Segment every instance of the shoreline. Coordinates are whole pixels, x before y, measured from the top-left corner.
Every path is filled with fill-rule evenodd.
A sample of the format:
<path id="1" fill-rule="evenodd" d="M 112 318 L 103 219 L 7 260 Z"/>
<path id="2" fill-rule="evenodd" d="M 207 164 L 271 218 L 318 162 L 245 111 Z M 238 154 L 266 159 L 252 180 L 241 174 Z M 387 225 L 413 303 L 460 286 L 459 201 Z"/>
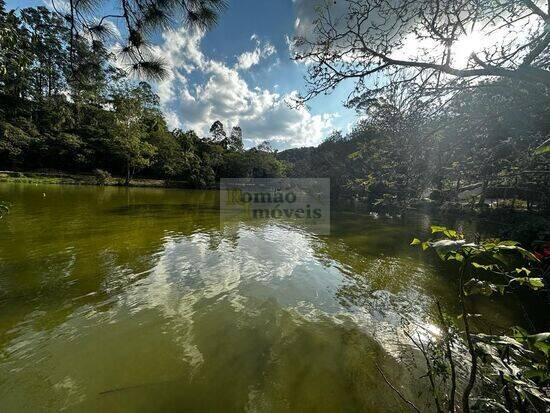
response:
<path id="1" fill-rule="evenodd" d="M 217 187 L 198 188 L 185 181 L 175 181 L 146 178 L 136 178 L 131 180 L 129 185 L 125 185 L 125 178 L 116 176 L 102 177 L 94 174 L 70 173 L 55 171 L 38 172 L 22 171 L 6 171 L 0 171 L 0 183 L 42 184 L 53 185 L 96 186 L 147 188 L 159 188 L 208 190 L 217 189 Z M 539 216 L 549 219 L 548 212 L 544 211 L 529 211 L 521 208 L 511 209 L 506 207 L 481 209 L 477 207 L 472 209 L 465 204 L 461 205 L 454 205 L 450 208 L 445 208 L 445 204 L 430 203 L 419 204 L 405 208 L 402 212 L 416 212 L 432 214 L 452 215 L 458 217 L 487 217 L 504 213 L 519 215 Z M 376 212 L 371 206 L 360 200 L 349 198 L 340 198 L 335 202 L 349 205 L 361 206 L 370 212 Z M 382 210 L 377 212 L 384 213 Z"/>
<path id="2" fill-rule="evenodd" d="M 172 188 L 193 189 L 194 187 L 183 181 L 172 181 L 159 179 L 141 178 L 135 178 L 130 181 L 129 185 L 125 185 L 125 178 L 121 177 L 111 177 L 101 178 L 93 174 L 76 174 L 55 171 L 47 172 L 0 171 L 0 183 L 48 184 L 55 185 L 98 186 L 135 187 L 164 188 Z"/>

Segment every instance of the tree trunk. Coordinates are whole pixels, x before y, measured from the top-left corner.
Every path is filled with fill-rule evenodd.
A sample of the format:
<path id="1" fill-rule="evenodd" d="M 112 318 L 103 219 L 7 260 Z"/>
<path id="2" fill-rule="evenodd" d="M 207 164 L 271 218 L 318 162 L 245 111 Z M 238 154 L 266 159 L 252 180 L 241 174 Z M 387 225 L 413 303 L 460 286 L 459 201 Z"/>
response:
<path id="1" fill-rule="evenodd" d="M 482 184 L 482 190 L 480 196 L 480 198 L 478 202 L 478 206 L 483 206 L 485 202 L 487 189 L 488 185 L 488 180 L 484 180 Z"/>
<path id="2" fill-rule="evenodd" d="M 125 186 L 129 186 L 131 177 L 130 174 L 130 166 L 129 161 L 127 161 L 126 170 L 127 173 L 126 174 Z"/>

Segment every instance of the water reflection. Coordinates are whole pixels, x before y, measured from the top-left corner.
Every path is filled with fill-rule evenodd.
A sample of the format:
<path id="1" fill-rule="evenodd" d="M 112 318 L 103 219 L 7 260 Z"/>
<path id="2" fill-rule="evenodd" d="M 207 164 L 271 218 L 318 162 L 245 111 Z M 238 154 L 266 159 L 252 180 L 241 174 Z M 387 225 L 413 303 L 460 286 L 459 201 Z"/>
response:
<path id="1" fill-rule="evenodd" d="M 321 237 L 288 224 L 235 222 L 220 226 L 216 192 L 105 188 L 41 187 L 18 185 L 0 185 L 0 196 L 15 206 L 0 228 L 0 399 L 8 411 L 96 411 L 101 408 L 107 411 L 385 411 L 398 409 L 398 404 L 382 383 L 373 363 L 383 363 L 389 374 L 414 398 L 422 384 L 411 380 L 395 359 L 404 340 L 401 333 L 403 319 L 420 326 L 433 327 L 431 297 L 438 296 L 451 312 L 455 305 L 452 278 L 408 248 L 410 237 L 428 224 L 369 218 L 359 212 L 342 210 L 333 215 L 332 235 Z M 499 308 L 493 322 L 507 325 L 516 315 L 511 306 L 506 314 Z"/>

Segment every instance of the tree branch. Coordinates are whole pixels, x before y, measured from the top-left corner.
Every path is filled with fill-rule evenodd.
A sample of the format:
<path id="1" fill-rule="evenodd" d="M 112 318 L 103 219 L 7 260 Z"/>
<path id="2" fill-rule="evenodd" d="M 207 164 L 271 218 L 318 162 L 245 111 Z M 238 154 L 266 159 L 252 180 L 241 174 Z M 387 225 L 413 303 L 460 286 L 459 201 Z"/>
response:
<path id="1" fill-rule="evenodd" d="M 536 81 L 550 85 L 550 72 L 542 69 L 522 67 L 515 70 L 484 64 L 484 67 L 476 69 L 460 69 L 454 68 L 446 64 L 413 61 L 394 59 L 390 57 L 371 49 L 362 50 L 378 57 L 388 64 L 404 67 L 412 67 L 436 70 L 444 73 L 463 78 L 478 76 L 487 76 L 506 77 L 514 79 Z"/>
<path id="2" fill-rule="evenodd" d="M 391 383 L 384 374 L 378 363 L 375 363 L 376 368 L 380 374 L 387 385 L 399 396 L 401 400 L 407 404 L 411 409 L 418 413 L 422 412 L 417 408 L 415 404 L 409 400 Z"/>
<path id="3" fill-rule="evenodd" d="M 469 315 L 466 308 L 464 286 L 464 279 L 470 261 L 469 257 L 465 257 L 460 268 L 459 283 L 459 296 L 465 330 L 466 340 L 471 359 L 470 374 L 467 384 L 462 395 L 462 408 L 465 413 L 470 413 L 469 398 L 476 382 L 477 370 L 477 355 L 474 344 L 469 322 Z"/>
<path id="4" fill-rule="evenodd" d="M 550 31 L 548 31 L 543 38 L 539 42 L 528 54 L 524 59 L 522 63 L 522 66 L 527 66 L 531 64 L 548 46 L 550 43 Z"/>
<path id="5" fill-rule="evenodd" d="M 549 15 L 543 11 L 531 0 L 521 0 L 526 6 L 536 14 L 543 18 L 545 20 L 549 19 Z M 549 5 L 549 9 L 550 11 L 550 7 Z"/>
<path id="6" fill-rule="evenodd" d="M 444 326 L 445 330 L 445 350 L 446 356 L 449 362 L 451 371 L 451 386 L 449 399 L 448 404 L 448 408 L 450 413 L 455 413 L 456 382 L 456 367 L 455 365 L 451 347 L 451 338 L 449 332 L 449 327 L 446 322 L 442 311 L 441 306 L 439 301 L 436 302 L 441 321 Z"/>

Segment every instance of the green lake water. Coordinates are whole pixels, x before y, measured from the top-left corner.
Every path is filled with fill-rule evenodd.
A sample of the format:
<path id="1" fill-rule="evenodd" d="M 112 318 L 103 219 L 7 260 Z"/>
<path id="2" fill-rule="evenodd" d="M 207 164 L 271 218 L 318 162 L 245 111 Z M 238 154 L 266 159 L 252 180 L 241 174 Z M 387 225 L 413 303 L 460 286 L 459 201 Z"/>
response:
<path id="1" fill-rule="evenodd" d="M 11 203 L 11 212 L 0 221 L 0 412 L 15 412 L 341 412 L 384 412 L 407 411 L 379 376 L 376 365 L 381 366 L 391 380 L 413 399 L 425 384 L 399 358 L 408 342 L 402 333 L 406 327 L 422 334 L 437 334 L 433 299 L 438 297 L 447 313 L 458 314 L 454 273 L 408 245 L 413 236 L 423 235 L 433 222 L 425 215 L 410 219 L 375 217 L 347 207 L 332 207 L 331 236 L 319 236 L 295 225 L 276 221 L 220 223 L 217 192 L 156 189 L 0 184 L 0 199 Z M 484 299 L 475 303 L 474 311 L 488 315 L 476 327 L 493 331 L 521 323 L 520 310 L 513 304 Z"/>

